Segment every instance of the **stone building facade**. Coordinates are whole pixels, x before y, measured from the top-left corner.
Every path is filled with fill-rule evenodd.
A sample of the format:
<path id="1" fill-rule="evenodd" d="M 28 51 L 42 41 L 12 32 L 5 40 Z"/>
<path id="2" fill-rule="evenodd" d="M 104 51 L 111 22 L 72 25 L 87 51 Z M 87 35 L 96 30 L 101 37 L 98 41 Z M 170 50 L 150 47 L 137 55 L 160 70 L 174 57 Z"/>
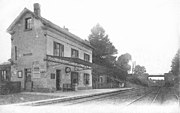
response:
<path id="1" fill-rule="evenodd" d="M 26 8 L 22 11 L 19 15 L 12 23 L 6 31 L 11 34 L 11 42 L 12 46 L 11 55 L 11 63 L 12 61 L 11 72 L 12 73 L 11 80 L 14 81 L 21 81 L 21 85 L 22 89 L 29 90 L 61 90 L 64 86 L 68 86 L 76 85 L 78 89 L 88 89 L 92 88 L 92 68 L 91 70 L 92 63 L 92 48 L 90 44 L 86 41 L 71 33 L 66 29 L 60 27 L 54 24 L 48 20 L 42 17 L 40 13 L 41 12 L 39 3 L 35 3 L 34 6 L 34 12 L 33 12 Z"/>

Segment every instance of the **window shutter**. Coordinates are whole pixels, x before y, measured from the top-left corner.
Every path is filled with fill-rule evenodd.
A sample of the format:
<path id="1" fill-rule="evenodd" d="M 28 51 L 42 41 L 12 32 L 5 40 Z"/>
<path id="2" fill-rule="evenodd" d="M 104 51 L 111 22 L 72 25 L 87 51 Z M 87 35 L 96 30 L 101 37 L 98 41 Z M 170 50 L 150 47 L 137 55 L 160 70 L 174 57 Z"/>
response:
<path id="1" fill-rule="evenodd" d="M 55 42 L 53 42 L 53 54 L 55 57 Z"/>
<path id="2" fill-rule="evenodd" d="M 84 72 L 83 79 L 83 83 L 85 86 L 85 79 L 86 81 L 85 76 L 86 76 Z"/>
<path id="3" fill-rule="evenodd" d="M 64 44 L 62 47 L 63 57 L 64 55 Z"/>
<path id="4" fill-rule="evenodd" d="M 15 46 L 15 60 L 17 60 L 17 46 Z"/>
<path id="5" fill-rule="evenodd" d="M 78 73 L 77 77 L 78 75 L 78 81 L 77 81 L 79 85 L 80 81 L 80 74 Z"/>

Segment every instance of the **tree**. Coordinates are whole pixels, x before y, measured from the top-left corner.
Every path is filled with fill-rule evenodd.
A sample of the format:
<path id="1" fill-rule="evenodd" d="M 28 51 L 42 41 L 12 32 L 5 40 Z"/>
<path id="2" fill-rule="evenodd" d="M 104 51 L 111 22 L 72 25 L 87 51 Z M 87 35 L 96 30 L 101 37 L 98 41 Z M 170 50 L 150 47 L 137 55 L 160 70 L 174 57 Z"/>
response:
<path id="1" fill-rule="evenodd" d="M 132 59 L 130 54 L 128 53 L 124 54 L 121 54 L 123 55 L 119 56 L 117 61 L 116 62 L 116 66 L 120 69 L 124 71 L 129 71 L 131 68 L 132 67 L 128 64 L 131 59 Z"/>
<path id="2" fill-rule="evenodd" d="M 108 37 L 109 36 L 105 34 L 105 30 L 98 24 L 91 29 L 91 33 L 88 38 L 89 38 L 89 40 L 90 44 L 94 47 L 93 54 L 93 62 L 100 65 L 104 65 L 108 66 L 110 65 L 112 66 L 115 61 L 116 57 L 112 55 L 118 54 L 117 53 L 117 49 L 115 47 L 110 41 Z"/>
<path id="3" fill-rule="evenodd" d="M 131 68 L 132 67 L 128 64 L 131 59 L 132 59 L 130 54 L 128 53 L 124 54 L 121 54 L 123 55 L 119 56 L 115 64 L 116 64 L 116 68 L 117 76 L 116 74 L 117 78 L 127 81 L 126 80 L 128 72 Z"/>
<path id="4" fill-rule="evenodd" d="M 179 49 L 174 57 L 172 61 L 171 68 L 171 72 L 176 76 L 178 76 L 180 73 L 180 66 L 179 68 L 180 62 L 179 63 L 180 57 L 180 49 Z"/>
<path id="5" fill-rule="evenodd" d="M 144 66 L 136 65 L 134 70 L 134 74 L 137 75 L 144 75 L 146 71 L 146 70 Z"/>

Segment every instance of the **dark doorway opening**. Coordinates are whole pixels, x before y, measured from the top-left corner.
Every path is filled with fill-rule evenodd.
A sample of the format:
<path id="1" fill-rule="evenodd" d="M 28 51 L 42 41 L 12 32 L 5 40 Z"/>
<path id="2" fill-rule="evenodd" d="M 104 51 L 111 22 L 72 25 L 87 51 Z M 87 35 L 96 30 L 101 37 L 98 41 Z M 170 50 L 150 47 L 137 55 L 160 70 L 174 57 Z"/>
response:
<path id="1" fill-rule="evenodd" d="M 31 68 L 26 68 L 24 72 L 25 72 L 25 90 L 27 91 L 31 91 L 33 86 L 31 85 L 33 85 L 31 79 L 32 73 L 31 72 Z"/>
<path id="2" fill-rule="evenodd" d="M 71 72 L 71 84 L 73 85 L 78 84 L 78 80 L 79 82 L 78 77 L 78 72 Z"/>
<path id="3" fill-rule="evenodd" d="M 61 90 L 60 84 L 61 82 L 61 70 L 56 70 L 56 90 Z"/>

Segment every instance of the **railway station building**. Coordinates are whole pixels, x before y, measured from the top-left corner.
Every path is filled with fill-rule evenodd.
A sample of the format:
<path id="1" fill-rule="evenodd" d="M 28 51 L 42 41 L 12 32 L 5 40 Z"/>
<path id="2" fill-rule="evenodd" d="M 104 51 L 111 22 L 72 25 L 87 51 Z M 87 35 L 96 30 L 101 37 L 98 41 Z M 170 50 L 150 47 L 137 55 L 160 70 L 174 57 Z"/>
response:
<path id="1" fill-rule="evenodd" d="M 34 12 L 30 11 L 29 9 L 25 8 L 12 23 L 8 28 L 7 31 L 11 36 L 11 42 L 12 46 L 11 55 L 11 81 L 21 81 L 21 88 L 28 91 L 33 91 L 31 90 L 38 91 L 52 91 L 61 90 L 64 88 L 72 88 L 72 86 L 75 86 L 77 90 L 86 89 L 92 89 L 92 47 L 89 42 L 88 42 L 69 32 L 68 29 L 62 28 L 53 23 L 46 19 L 41 16 L 41 11 L 39 3 L 34 3 Z"/>

